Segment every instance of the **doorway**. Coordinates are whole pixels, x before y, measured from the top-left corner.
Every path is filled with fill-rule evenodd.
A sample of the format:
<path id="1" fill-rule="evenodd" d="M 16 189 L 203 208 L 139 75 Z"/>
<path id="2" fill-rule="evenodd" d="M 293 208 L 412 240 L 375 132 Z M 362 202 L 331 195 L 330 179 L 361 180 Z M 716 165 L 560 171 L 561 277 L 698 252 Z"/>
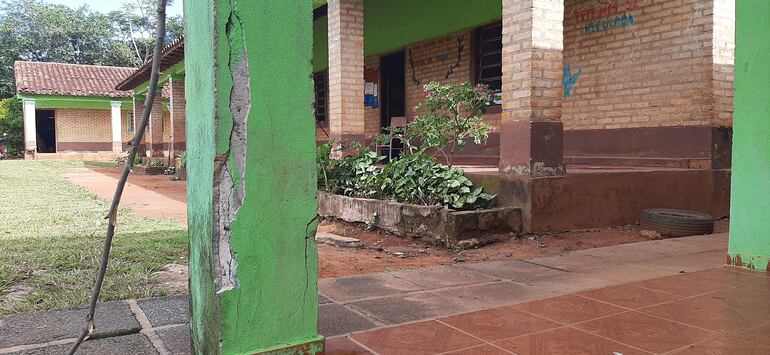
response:
<path id="1" fill-rule="evenodd" d="M 380 58 L 380 78 L 381 116 L 381 131 L 385 132 L 392 126 L 403 126 L 406 120 L 405 79 L 405 56 L 404 51 L 392 54 Z M 398 141 L 394 141 L 382 147 L 382 155 L 392 158 L 399 156 L 403 148 L 403 144 Z M 397 118 L 396 122 L 393 118 Z"/>
<path id="2" fill-rule="evenodd" d="M 42 153 L 56 153 L 56 141 L 55 118 L 55 110 L 36 110 L 36 125 L 37 147 L 37 152 Z"/>

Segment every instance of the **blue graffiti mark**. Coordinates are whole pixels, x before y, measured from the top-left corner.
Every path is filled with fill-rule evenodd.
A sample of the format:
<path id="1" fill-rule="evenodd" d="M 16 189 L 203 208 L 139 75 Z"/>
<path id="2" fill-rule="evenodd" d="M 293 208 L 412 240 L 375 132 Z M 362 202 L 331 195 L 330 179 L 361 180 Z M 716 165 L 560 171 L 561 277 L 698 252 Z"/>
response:
<path id="1" fill-rule="evenodd" d="M 564 97 L 570 97 L 572 89 L 576 83 L 581 73 L 582 69 L 578 69 L 576 73 L 572 76 L 571 67 L 566 65 L 563 70 L 563 79 Z"/>
<path id="2" fill-rule="evenodd" d="M 621 28 L 625 27 L 630 26 L 636 23 L 636 17 L 631 13 L 627 13 L 620 16 L 611 17 L 605 20 L 599 20 L 588 22 L 584 25 L 584 33 L 587 34 L 595 33 L 605 31 L 616 28 Z"/>

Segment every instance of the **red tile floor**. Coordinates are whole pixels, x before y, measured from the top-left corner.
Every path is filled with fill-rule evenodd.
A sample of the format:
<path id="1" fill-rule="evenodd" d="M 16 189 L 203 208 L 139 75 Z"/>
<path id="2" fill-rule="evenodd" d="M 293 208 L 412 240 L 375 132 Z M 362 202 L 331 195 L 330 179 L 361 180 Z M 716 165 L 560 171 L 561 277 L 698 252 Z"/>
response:
<path id="1" fill-rule="evenodd" d="M 720 354 L 741 355 L 770 354 L 770 274 L 723 268 L 688 273 L 597 289 L 509 306 L 363 332 L 327 340 L 327 354 L 527 354 L 598 354 L 617 355 L 646 354 Z"/>

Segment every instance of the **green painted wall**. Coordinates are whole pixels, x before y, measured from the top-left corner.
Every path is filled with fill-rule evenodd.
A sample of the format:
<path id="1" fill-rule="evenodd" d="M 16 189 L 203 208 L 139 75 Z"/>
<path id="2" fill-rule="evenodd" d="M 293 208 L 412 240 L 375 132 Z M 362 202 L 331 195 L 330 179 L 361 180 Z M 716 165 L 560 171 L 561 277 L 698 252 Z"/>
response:
<path id="1" fill-rule="evenodd" d="M 770 67 L 768 63 L 770 56 L 770 41 L 766 38 L 770 31 L 770 2 L 765 0 L 736 0 L 736 40 L 733 157 L 731 197 L 731 215 L 729 252 L 733 264 L 759 270 L 767 270 L 770 257 L 770 166 Z"/>
<path id="2" fill-rule="evenodd" d="M 186 103 L 186 140 L 197 144 L 186 144 L 188 178 L 187 182 L 188 204 L 189 265 L 190 328 L 191 332 L 192 354 L 219 354 L 220 325 L 218 300 L 215 295 L 213 259 L 213 196 L 215 151 L 214 142 L 215 99 L 214 60 L 214 1 L 184 0 L 183 7 L 187 18 L 185 22 L 186 44 L 185 48 L 186 68 L 185 94 L 188 99 Z"/>
<path id="3" fill-rule="evenodd" d="M 315 72 L 327 69 L 328 65 L 328 17 L 321 17 L 313 22 L 313 71 Z"/>
<path id="4" fill-rule="evenodd" d="M 188 146 L 188 220 L 190 237 L 191 319 L 194 354 L 248 354 L 300 344 L 312 343 L 311 352 L 322 351 L 317 330 L 317 257 L 314 238 L 316 226 L 315 131 L 312 109 L 313 93 L 311 77 L 312 39 L 312 3 L 304 0 L 283 1 L 261 0 L 219 0 L 211 2 L 185 0 L 186 28 L 186 57 L 187 137 L 199 144 Z M 218 225 L 214 212 L 216 193 L 222 185 L 214 179 L 216 161 L 225 163 L 232 174 L 221 176 L 234 184 L 245 183 L 245 197 L 230 228 L 230 245 L 237 267 L 238 284 L 232 289 L 216 293 L 214 271 L 213 228 Z M 231 105 L 242 101 L 241 89 L 236 89 L 233 73 L 244 58 L 248 60 L 249 105 L 246 128 L 245 170 L 239 171 L 237 148 L 230 142 L 236 124 Z"/>
<path id="5" fill-rule="evenodd" d="M 479 26 L 502 20 L 502 0 L 365 0 L 364 8 L 365 44 L 365 56 L 388 53 L 404 47 L 409 44 L 441 36 L 445 34 Z M 318 23 L 326 18 L 317 20 L 313 29 L 324 33 L 314 33 L 315 48 L 326 47 L 323 43 L 327 43 L 328 39 L 327 28 Z M 328 51 L 314 50 L 314 71 L 322 70 L 328 67 Z"/>
<path id="6" fill-rule="evenodd" d="M 117 98 L 86 96 L 73 96 L 51 95 L 39 95 L 17 94 L 18 99 L 36 99 L 36 109 L 54 109 L 58 108 L 65 109 L 96 109 L 111 110 L 111 101 L 122 101 L 124 108 L 131 107 L 131 98 Z"/>
<path id="7" fill-rule="evenodd" d="M 159 77 L 159 86 L 162 87 L 166 83 L 173 77 L 184 79 L 185 69 L 184 61 L 175 64 L 161 73 Z M 133 90 L 135 94 L 141 94 L 146 93 L 149 85 L 149 80 L 135 87 Z"/>
<path id="8" fill-rule="evenodd" d="M 422 0 L 418 1 L 410 0 L 365 0 L 365 51 L 367 55 L 381 54 L 401 48 L 408 44 L 425 40 L 460 30 L 478 26 L 500 20 L 502 16 L 502 0 Z"/>

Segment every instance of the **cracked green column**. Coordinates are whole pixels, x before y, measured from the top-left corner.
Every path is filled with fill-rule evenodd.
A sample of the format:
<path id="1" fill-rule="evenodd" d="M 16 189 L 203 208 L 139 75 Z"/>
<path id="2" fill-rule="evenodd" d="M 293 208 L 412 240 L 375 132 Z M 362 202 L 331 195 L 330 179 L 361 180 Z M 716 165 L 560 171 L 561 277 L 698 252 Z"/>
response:
<path id="1" fill-rule="evenodd" d="M 184 0 L 187 118 L 188 220 L 190 240 L 190 265 L 191 333 L 193 354 L 253 354 L 258 353 L 311 354 L 323 352 L 323 339 L 317 334 L 317 256 L 314 240 L 316 225 L 315 132 L 312 110 L 311 54 L 312 50 L 312 2 L 305 0 Z"/>
<path id="2" fill-rule="evenodd" d="M 767 271 L 770 258 L 770 67 L 770 42 L 767 37 L 770 32 L 770 3 L 766 0 L 736 0 L 736 35 L 734 119 L 733 160 L 729 253 L 728 264 L 761 271 Z"/>

